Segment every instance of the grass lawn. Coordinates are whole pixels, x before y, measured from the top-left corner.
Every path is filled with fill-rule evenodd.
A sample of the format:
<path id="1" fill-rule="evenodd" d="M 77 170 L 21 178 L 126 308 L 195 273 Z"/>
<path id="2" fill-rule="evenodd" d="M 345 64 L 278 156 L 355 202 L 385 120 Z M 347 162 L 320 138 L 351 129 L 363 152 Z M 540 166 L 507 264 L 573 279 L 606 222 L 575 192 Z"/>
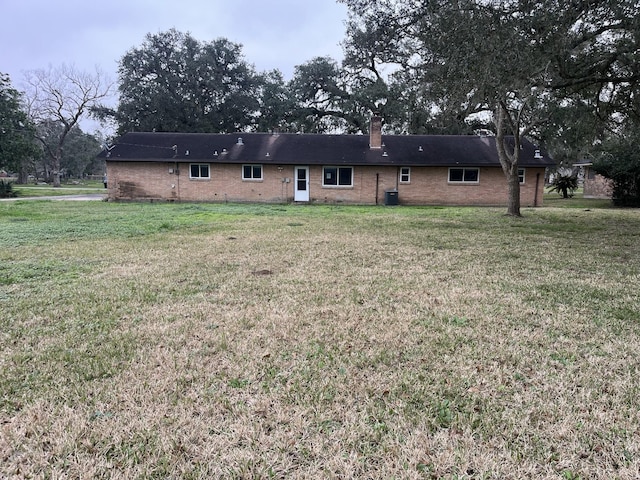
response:
<path id="1" fill-rule="evenodd" d="M 14 190 L 19 197 L 31 197 L 56 196 L 95 193 L 105 193 L 104 185 L 102 182 L 93 180 L 81 180 L 62 184 L 59 188 L 54 187 L 48 184 L 40 184 L 14 185 Z"/>
<path id="2" fill-rule="evenodd" d="M 255 478 L 632 479 L 640 477 L 640 210 L 603 209 L 599 203 L 576 204 L 569 201 L 550 207 L 524 210 L 520 220 L 504 216 L 504 209 L 167 204 L 22 201 L 0 203 L 0 478 Z"/>

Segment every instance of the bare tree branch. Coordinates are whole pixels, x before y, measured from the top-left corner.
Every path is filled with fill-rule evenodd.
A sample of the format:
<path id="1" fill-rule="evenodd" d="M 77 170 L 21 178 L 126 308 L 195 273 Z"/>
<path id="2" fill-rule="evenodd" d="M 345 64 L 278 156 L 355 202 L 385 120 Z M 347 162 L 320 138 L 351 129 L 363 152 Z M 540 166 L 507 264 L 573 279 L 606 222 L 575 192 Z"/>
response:
<path id="1" fill-rule="evenodd" d="M 42 69 L 29 71 L 25 75 L 27 87 L 25 94 L 30 118 L 37 125 L 44 125 L 51 121 L 63 125 L 61 132 L 53 142 L 44 135 L 36 136 L 51 157 L 54 182 L 54 186 L 60 186 L 60 161 L 62 157 L 65 142 L 69 133 L 88 112 L 91 107 L 97 105 L 112 94 L 113 84 L 98 67 L 95 72 L 91 74 L 77 70 L 74 66 L 63 65 L 56 68 L 50 67 L 46 70 Z"/>

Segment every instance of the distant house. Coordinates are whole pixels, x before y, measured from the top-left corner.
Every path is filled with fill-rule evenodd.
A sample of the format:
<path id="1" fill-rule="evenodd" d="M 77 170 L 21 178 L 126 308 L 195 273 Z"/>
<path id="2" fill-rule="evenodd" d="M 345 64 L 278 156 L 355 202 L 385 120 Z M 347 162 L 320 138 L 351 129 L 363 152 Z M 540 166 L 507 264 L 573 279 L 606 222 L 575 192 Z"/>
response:
<path id="1" fill-rule="evenodd" d="M 580 169 L 583 180 L 583 197 L 587 198 L 611 199 L 613 187 L 611 180 L 596 173 L 591 162 L 585 161 L 574 164 L 573 167 Z"/>
<path id="2" fill-rule="evenodd" d="M 381 135 L 381 117 L 373 117 L 370 135 L 282 134 L 272 133 L 212 134 L 198 133 L 127 133 L 100 155 L 106 158 L 109 200 L 152 200 L 165 201 L 311 203 L 434 205 L 507 205 L 507 183 L 497 157 L 494 136 Z M 521 205 L 542 206 L 545 170 L 554 163 L 528 142 L 523 143 L 520 160 Z"/>

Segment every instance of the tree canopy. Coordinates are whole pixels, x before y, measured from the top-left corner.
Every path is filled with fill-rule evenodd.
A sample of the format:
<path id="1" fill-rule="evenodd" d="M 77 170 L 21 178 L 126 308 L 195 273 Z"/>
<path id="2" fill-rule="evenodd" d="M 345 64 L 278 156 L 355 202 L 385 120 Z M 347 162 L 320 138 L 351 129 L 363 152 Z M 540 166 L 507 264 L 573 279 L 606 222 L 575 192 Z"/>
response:
<path id="1" fill-rule="evenodd" d="M 614 205 L 640 207 L 640 152 L 637 147 L 640 137 L 637 126 L 631 131 L 609 137 L 599 148 L 599 152 L 594 163 L 594 168 L 596 172 L 609 178 L 613 184 L 612 198 Z"/>
<path id="2" fill-rule="evenodd" d="M 80 178 L 86 174 L 95 174 L 93 166 L 101 161 L 96 159 L 102 148 L 100 141 L 95 135 L 83 132 L 79 126 L 75 125 L 66 135 L 64 146 L 57 167 L 50 153 L 45 150 L 35 157 L 30 170 L 37 176 L 41 175 L 46 179 L 52 179 L 55 168 L 59 169 L 61 176 Z M 48 120 L 38 124 L 37 128 L 38 136 L 43 144 L 56 145 L 66 127 L 60 121 Z M 103 171 L 102 167 L 98 171 Z"/>
<path id="3" fill-rule="evenodd" d="M 420 93 L 414 98 L 437 113 L 448 113 L 450 118 L 469 119 L 472 115 L 483 114 L 491 119 L 496 136 L 498 153 L 509 187 L 509 214 L 520 215 L 518 173 L 520 139 L 526 136 L 538 138 L 560 108 L 589 108 L 602 120 L 608 121 L 628 115 L 629 105 L 637 100 L 637 84 L 639 77 L 639 56 L 638 0 L 606 0 L 594 2 L 569 2 L 558 0 L 508 0 L 497 2 L 478 0 L 434 0 L 427 2 L 404 0 L 383 3 L 372 0 L 342 0 L 351 11 L 346 50 L 359 53 L 350 58 L 366 58 L 369 63 L 389 63 L 414 82 L 413 90 Z M 510 143 L 505 141 L 507 135 L 515 139 Z"/>
<path id="4" fill-rule="evenodd" d="M 42 146 L 49 159 L 50 171 L 54 186 L 59 187 L 65 145 L 70 134 L 78 125 L 79 121 L 88 114 L 93 106 L 110 95 L 112 85 L 104 74 L 97 68 L 94 74 L 78 70 L 74 66 L 62 65 L 56 68 L 33 70 L 26 73 L 27 90 L 25 96 L 28 106 L 28 114 L 32 121 L 36 125 L 35 136 Z"/>
<path id="5" fill-rule="evenodd" d="M 120 101 L 116 110 L 103 107 L 95 110 L 102 118 L 111 117 L 117 121 L 119 134 L 129 130 L 151 131 L 206 132 L 251 131 L 291 131 L 324 132 L 328 131 L 365 132 L 368 128 L 368 118 L 380 93 L 376 90 L 381 83 L 363 81 L 329 57 L 317 57 L 297 66 L 292 79 L 286 83 L 280 71 L 257 72 L 244 58 L 241 45 L 222 38 L 209 42 L 198 41 L 189 34 L 172 29 L 158 34 L 148 34 L 140 47 L 132 48 L 121 58 L 119 70 Z"/>
<path id="6" fill-rule="evenodd" d="M 218 132 L 242 130 L 254 125 L 259 108 L 259 95 L 260 79 L 254 69 L 243 57 L 240 45 L 221 38 L 210 42 L 200 42 L 188 34 L 172 29 L 165 32 L 147 35 L 142 45 L 127 52 L 120 61 L 119 74 L 120 103 L 115 114 L 121 132 L 132 130 L 191 132 Z"/>
<path id="7" fill-rule="evenodd" d="M 19 171 L 22 162 L 26 159 L 37 154 L 38 150 L 33 139 L 34 125 L 30 122 L 23 105 L 22 95 L 12 87 L 9 75 L 0 74 L 0 168 L 15 172 Z"/>

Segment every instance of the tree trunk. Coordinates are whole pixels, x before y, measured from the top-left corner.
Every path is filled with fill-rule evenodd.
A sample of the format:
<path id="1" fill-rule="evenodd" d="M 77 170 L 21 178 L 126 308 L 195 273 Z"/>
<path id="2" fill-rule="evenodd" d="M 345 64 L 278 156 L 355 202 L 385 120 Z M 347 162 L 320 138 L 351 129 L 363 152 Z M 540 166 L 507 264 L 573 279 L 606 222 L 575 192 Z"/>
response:
<path id="1" fill-rule="evenodd" d="M 516 216 L 521 216 L 520 209 L 520 188 L 518 172 L 520 141 L 520 136 L 519 128 L 515 128 L 514 122 L 509 116 L 508 110 L 504 104 L 500 103 L 495 113 L 496 135 L 496 147 L 500 163 L 507 180 L 508 189 L 507 208 L 507 215 Z M 505 140 L 506 122 L 510 123 L 514 136 L 514 143 L 512 152 L 507 151 Z"/>
<path id="2" fill-rule="evenodd" d="M 514 216 L 521 216 L 520 209 L 520 186 L 517 165 L 512 165 L 507 176 L 508 188 L 507 215 Z"/>
<path id="3" fill-rule="evenodd" d="M 521 216 L 520 209 L 520 186 L 518 172 L 518 159 L 519 155 L 517 151 L 512 155 L 507 154 L 504 144 L 504 138 L 497 137 L 496 141 L 498 154 L 507 182 L 507 195 L 507 215 L 516 216 Z"/>
<path id="4" fill-rule="evenodd" d="M 19 184 L 23 184 L 23 185 L 28 183 L 29 174 L 27 169 L 23 161 L 19 169 L 17 183 Z"/>
<path id="5" fill-rule="evenodd" d="M 52 157 L 52 165 L 53 187 L 60 187 L 61 185 L 60 173 L 61 167 L 61 160 L 63 152 L 62 145 L 64 139 L 66 139 L 69 129 L 65 128 L 65 130 L 61 137 L 60 143 L 55 153 Z"/>
<path id="6" fill-rule="evenodd" d="M 52 177 L 53 187 L 59 187 L 61 186 L 60 175 L 60 160 L 55 158 L 53 159 L 52 172 Z"/>

